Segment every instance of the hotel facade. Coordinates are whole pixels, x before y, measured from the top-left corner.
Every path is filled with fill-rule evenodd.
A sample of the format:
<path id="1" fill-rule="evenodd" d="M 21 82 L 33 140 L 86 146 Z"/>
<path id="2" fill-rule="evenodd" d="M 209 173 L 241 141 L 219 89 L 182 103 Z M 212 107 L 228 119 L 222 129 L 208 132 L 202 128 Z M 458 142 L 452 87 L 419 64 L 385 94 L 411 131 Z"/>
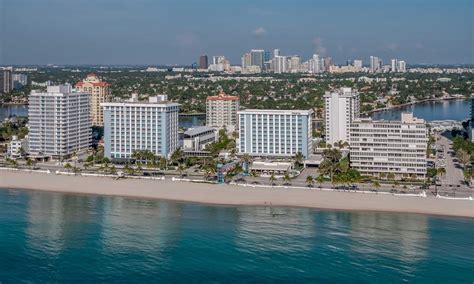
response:
<path id="1" fill-rule="evenodd" d="M 311 118 L 312 110 L 244 110 L 238 112 L 239 120 L 239 137 L 237 145 L 239 154 L 248 154 L 254 156 L 287 157 L 291 157 L 300 152 L 307 158 L 312 153 L 312 135 Z"/>
<path id="2" fill-rule="evenodd" d="M 358 119 L 352 122 L 350 128 L 350 166 L 364 174 L 378 176 L 391 173 L 395 174 L 397 178 L 407 177 L 418 178 L 425 178 L 427 171 L 427 152 L 428 135 L 425 121 L 414 117 L 412 113 L 402 113 L 401 121 L 374 121 L 369 118 L 363 119 Z"/>
<path id="3" fill-rule="evenodd" d="M 99 79 L 96 74 L 91 73 L 87 75 L 85 79 L 77 83 L 75 86 L 79 91 L 90 94 L 90 114 L 93 126 L 104 126 L 104 121 L 103 108 L 101 107 L 101 103 L 107 102 L 110 100 L 111 94 L 110 84 Z"/>
<path id="4" fill-rule="evenodd" d="M 29 127 L 29 151 L 31 156 L 42 157 L 48 156 L 61 159 L 70 156 L 75 153 L 78 154 L 86 152 L 91 144 L 92 136 L 90 114 L 89 95 L 72 89 L 71 85 L 61 85 L 59 86 L 48 86 L 46 92 L 32 92 L 29 97 L 29 107 L 28 111 Z"/>
<path id="5" fill-rule="evenodd" d="M 105 156 L 113 160 L 130 159 L 135 150 L 149 150 L 158 156 L 167 157 L 179 147 L 178 134 L 178 120 L 179 104 L 166 101 L 167 97 L 163 95 L 150 98 L 148 102 L 131 101 L 129 102 L 111 102 L 103 103 L 104 113 L 104 137 L 105 143 L 104 148 Z"/>

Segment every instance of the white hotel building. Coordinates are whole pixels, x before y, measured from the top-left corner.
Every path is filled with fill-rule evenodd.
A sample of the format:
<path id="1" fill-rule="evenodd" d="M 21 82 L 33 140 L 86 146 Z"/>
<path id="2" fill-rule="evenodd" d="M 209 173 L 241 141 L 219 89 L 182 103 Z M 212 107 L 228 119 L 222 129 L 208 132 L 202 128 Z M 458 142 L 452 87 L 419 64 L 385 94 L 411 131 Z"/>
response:
<path id="1" fill-rule="evenodd" d="M 58 86 L 48 86 L 46 92 L 37 92 L 33 91 L 29 96 L 29 107 L 28 111 L 29 127 L 29 148 L 30 156 L 37 157 L 50 157 L 62 159 L 72 155 L 73 153 L 80 154 L 86 152 L 91 144 L 92 137 L 90 113 L 89 95 L 72 89 L 71 85 L 62 85 Z"/>
<path id="2" fill-rule="evenodd" d="M 326 92 L 324 96 L 325 102 L 325 137 L 326 143 L 333 145 L 338 141 L 349 142 L 350 124 L 352 121 L 360 116 L 360 107 L 359 94 L 357 91 L 350 88 L 342 88 L 332 92 Z"/>
<path id="3" fill-rule="evenodd" d="M 311 118 L 312 110 L 264 110 L 256 109 L 254 110 L 244 110 L 238 112 L 239 120 L 239 131 L 240 135 L 237 144 L 238 152 L 242 154 L 248 154 L 254 156 L 287 157 L 291 157 L 300 152 L 307 158 L 311 154 L 312 148 L 312 135 Z"/>
<path id="4" fill-rule="evenodd" d="M 427 156 L 426 156 L 428 137 L 425 120 L 415 118 L 412 113 L 402 113 L 401 121 L 374 121 L 369 118 L 359 119 L 352 122 L 350 128 L 350 161 L 351 167 L 367 175 L 376 175 L 392 173 L 399 177 L 408 177 L 425 178 L 427 170 Z"/>
<path id="5" fill-rule="evenodd" d="M 141 102 L 134 100 L 127 102 L 112 102 L 102 103 L 104 110 L 104 132 L 105 146 L 104 148 L 105 156 L 114 160 L 125 160 L 130 159 L 134 150 L 151 150 L 156 156 L 168 157 L 173 151 L 179 147 L 178 136 L 178 120 L 179 104 L 168 102 L 166 94 L 155 97 L 151 97 L 148 102 Z"/>

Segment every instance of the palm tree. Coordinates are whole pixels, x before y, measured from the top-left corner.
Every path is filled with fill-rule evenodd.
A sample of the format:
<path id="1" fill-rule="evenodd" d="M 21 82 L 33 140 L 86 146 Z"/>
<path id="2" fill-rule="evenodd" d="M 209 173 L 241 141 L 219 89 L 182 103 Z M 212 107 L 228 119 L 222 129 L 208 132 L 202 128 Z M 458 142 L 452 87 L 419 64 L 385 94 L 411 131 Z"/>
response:
<path id="1" fill-rule="evenodd" d="M 30 169 L 31 169 L 34 164 L 33 160 L 31 159 L 27 159 L 26 164 Z"/>
<path id="2" fill-rule="evenodd" d="M 183 176 L 183 172 L 185 169 L 185 168 L 184 164 L 180 163 L 178 166 L 178 172 L 179 172 L 181 177 Z"/>
<path id="3" fill-rule="evenodd" d="M 378 189 L 379 189 L 381 185 L 380 184 L 377 180 L 374 180 L 372 183 L 375 188 L 376 191 L 378 191 Z"/>
<path id="4" fill-rule="evenodd" d="M 64 166 L 64 168 L 68 171 L 70 171 L 72 169 L 72 165 L 70 163 L 66 163 Z"/>
<path id="5" fill-rule="evenodd" d="M 460 163 L 464 165 L 463 166 L 465 169 L 468 163 L 469 163 L 471 159 L 471 155 L 466 151 L 463 149 L 459 149 L 456 154 L 457 157 Z"/>
<path id="6" fill-rule="evenodd" d="M 245 155 L 242 155 L 241 159 L 243 163 L 245 172 L 246 173 L 248 174 L 251 161 L 252 161 L 252 157 L 248 154 L 243 154 Z"/>
<path id="7" fill-rule="evenodd" d="M 316 181 L 317 181 L 319 185 L 319 189 L 320 188 L 322 187 L 322 183 L 324 183 L 325 179 L 325 177 L 324 176 L 320 174 L 320 175 L 317 176 Z"/>
<path id="8" fill-rule="evenodd" d="M 285 185 L 290 185 L 291 183 L 291 178 L 288 172 L 285 172 L 284 177 L 283 175 L 283 180 Z"/>
<path id="9" fill-rule="evenodd" d="M 337 149 L 335 148 L 331 148 L 333 149 L 328 149 L 324 150 L 323 155 L 324 158 L 320 165 L 319 170 L 320 168 L 320 173 L 327 176 L 330 176 L 331 182 L 333 182 L 333 178 L 335 174 L 339 169 L 341 165 L 345 167 L 346 162 L 342 163 L 339 163 L 340 159 L 341 161 L 342 156 L 341 152 Z M 348 168 L 348 163 L 347 166 Z"/>
<path id="10" fill-rule="evenodd" d="M 251 170 L 250 175 L 253 179 L 253 184 L 259 183 L 255 180 L 259 177 L 259 175 L 256 171 L 252 171 Z"/>
<path id="11" fill-rule="evenodd" d="M 296 164 L 299 165 L 303 164 L 304 159 L 304 155 L 300 152 L 297 152 L 294 158 Z"/>
<path id="12" fill-rule="evenodd" d="M 274 174 L 273 172 L 269 178 L 270 185 L 273 186 L 276 180 L 276 178 Z"/>
<path id="13" fill-rule="evenodd" d="M 308 187 L 312 187 L 314 183 L 314 179 L 313 176 L 309 175 L 306 177 L 306 182 Z"/>
<path id="14" fill-rule="evenodd" d="M 171 161 L 173 164 L 177 162 L 179 162 L 183 159 L 184 155 L 184 153 L 182 149 L 181 148 L 177 148 L 171 155 Z"/>
<path id="15" fill-rule="evenodd" d="M 135 173 L 135 169 L 128 164 L 126 164 L 123 169 L 126 174 L 133 175 Z"/>

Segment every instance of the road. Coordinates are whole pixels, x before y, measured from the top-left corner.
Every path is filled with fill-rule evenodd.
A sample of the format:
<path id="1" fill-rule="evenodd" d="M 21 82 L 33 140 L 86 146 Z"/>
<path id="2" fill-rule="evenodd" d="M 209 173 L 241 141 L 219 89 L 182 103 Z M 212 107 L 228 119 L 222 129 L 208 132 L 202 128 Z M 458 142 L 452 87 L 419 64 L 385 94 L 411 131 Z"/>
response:
<path id="1" fill-rule="evenodd" d="M 445 137 L 440 134 L 440 139 L 436 141 L 436 145 L 440 146 L 442 150 L 442 154 L 444 158 L 444 162 L 446 171 L 446 174 L 440 177 L 441 184 L 448 186 L 454 186 L 458 185 L 463 184 L 464 179 L 462 167 L 459 163 L 454 161 L 452 155 L 448 153 L 452 148 L 452 141 Z M 438 153 L 437 155 L 437 163 L 439 163 Z"/>

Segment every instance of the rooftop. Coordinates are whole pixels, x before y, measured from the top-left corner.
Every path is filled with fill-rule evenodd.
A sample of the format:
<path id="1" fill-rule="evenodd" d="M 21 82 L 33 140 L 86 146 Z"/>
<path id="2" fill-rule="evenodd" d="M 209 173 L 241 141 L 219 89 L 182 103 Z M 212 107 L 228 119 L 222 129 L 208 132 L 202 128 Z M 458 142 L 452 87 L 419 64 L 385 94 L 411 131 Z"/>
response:
<path id="1" fill-rule="evenodd" d="M 191 128 L 184 132 L 184 135 L 190 136 L 194 136 L 198 134 L 204 133 L 210 131 L 214 131 L 214 128 L 207 126 L 198 126 L 200 127 Z"/>
<path id="2" fill-rule="evenodd" d="M 226 93 L 222 91 L 221 90 L 217 96 L 211 96 L 207 97 L 207 100 L 235 100 L 235 101 L 239 100 L 239 97 L 235 96 L 231 96 L 226 94 Z"/>
<path id="3" fill-rule="evenodd" d="M 247 109 L 245 110 L 241 110 L 237 112 L 240 114 L 296 114 L 309 115 L 313 112 L 310 108 L 310 110 L 288 110 L 268 109 Z"/>

